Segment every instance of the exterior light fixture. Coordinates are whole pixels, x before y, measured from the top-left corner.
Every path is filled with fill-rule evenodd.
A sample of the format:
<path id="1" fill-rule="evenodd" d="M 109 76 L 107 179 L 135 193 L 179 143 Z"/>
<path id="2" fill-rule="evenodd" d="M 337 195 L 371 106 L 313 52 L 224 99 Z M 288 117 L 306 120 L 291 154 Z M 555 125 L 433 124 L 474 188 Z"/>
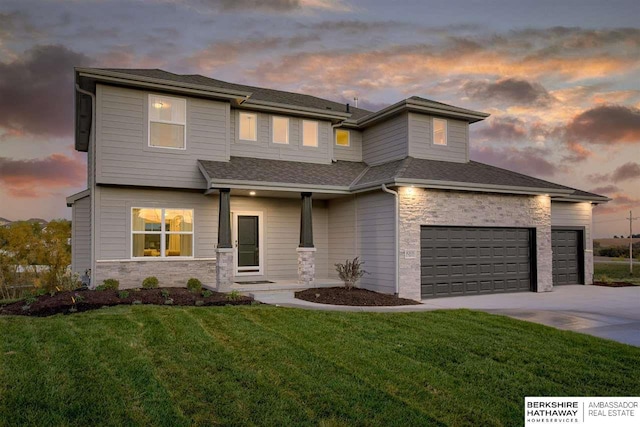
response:
<path id="1" fill-rule="evenodd" d="M 256 192 L 254 191 L 250 191 L 249 194 L 251 196 L 255 196 L 256 194 Z"/>

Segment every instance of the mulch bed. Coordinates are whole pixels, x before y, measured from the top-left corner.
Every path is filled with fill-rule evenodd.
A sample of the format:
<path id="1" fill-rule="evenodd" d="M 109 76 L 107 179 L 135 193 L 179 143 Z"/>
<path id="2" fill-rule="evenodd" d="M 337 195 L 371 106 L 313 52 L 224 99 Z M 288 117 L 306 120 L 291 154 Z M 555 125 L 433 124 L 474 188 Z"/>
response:
<path id="1" fill-rule="evenodd" d="M 592 284 L 596 286 L 613 287 L 620 287 L 637 286 L 632 283 L 628 282 L 595 282 Z"/>
<path id="2" fill-rule="evenodd" d="M 343 287 L 332 287 L 330 288 L 313 288 L 301 291 L 295 293 L 295 297 L 299 299 L 315 303 L 326 304 L 352 306 L 391 306 L 414 305 L 421 303 L 413 300 L 400 298 L 393 295 L 378 293 L 373 291 L 357 288 L 347 289 Z"/>
<path id="3" fill-rule="evenodd" d="M 0 307 L 0 315 L 20 315 L 44 317 L 60 313 L 66 314 L 98 309 L 104 307 L 119 305 L 146 304 L 162 305 L 195 306 L 249 305 L 253 302 L 252 298 L 245 296 L 240 296 L 236 299 L 230 300 L 227 294 L 212 291 L 210 296 L 204 297 L 201 292 L 192 292 L 185 288 L 161 288 L 157 289 L 129 289 L 125 290 L 129 295 L 125 298 L 119 298 L 118 293 L 123 291 L 109 290 L 98 291 L 94 290 L 67 291 L 56 293 L 53 297 L 48 294 L 38 297 L 36 301 L 27 306 L 24 300 L 5 305 Z M 162 295 L 162 291 L 169 291 L 168 298 L 173 300 L 171 304 L 167 304 L 167 299 Z M 80 301 L 73 302 L 72 297 Z"/>

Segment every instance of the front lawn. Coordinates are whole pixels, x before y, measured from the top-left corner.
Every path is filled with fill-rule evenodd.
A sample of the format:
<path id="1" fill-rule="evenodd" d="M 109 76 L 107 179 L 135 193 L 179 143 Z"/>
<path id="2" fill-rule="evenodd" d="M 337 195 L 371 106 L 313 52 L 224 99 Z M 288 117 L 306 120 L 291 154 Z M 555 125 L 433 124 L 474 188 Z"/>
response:
<path id="1" fill-rule="evenodd" d="M 630 274 L 628 262 L 624 264 L 620 263 L 594 263 L 594 280 L 603 281 L 606 279 L 617 281 L 627 281 L 633 283 L 640 284 L 640 262 L 634 261 L 633 270 L 633 275 Z"/>
<path id="2" fill-rule="evenodd" d="M 353 313 L 308 311 L 262 306 L 226 307 L 176 307 L 120 306 L 71 315 L 36 318 L 12 316 L 0 318 L 0 424 L 95 425 L 162 425 L 223 424 L 300 425 L 521 425 L 524 396 L 549 395 L 640 396 L 640 349 L 592 337 L 489 314 L 463 310 L 414 313 Z"/>

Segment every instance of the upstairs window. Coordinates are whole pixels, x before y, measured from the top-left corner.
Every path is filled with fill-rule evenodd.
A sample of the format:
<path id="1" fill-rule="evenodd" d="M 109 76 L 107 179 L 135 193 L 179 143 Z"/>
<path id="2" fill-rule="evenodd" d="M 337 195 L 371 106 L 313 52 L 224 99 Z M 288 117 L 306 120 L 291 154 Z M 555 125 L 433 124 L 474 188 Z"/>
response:
<path id="1" fill-rule="evenodd" d="M 173 257 L 193 257 L 193 236 L 194 230 L 192 209 L 149 208 L 132 208 L 132 258 L 156 257 L 160 258 Z"/>
<path id="2" fill-rule="evenodd" d="M 303 120 L 303 146 L 310 147 L 318 147 L 318 122 L 312 121 Z"/>
<path id="3" fill-rule="evenodd" d="M 289 118 L 273 116 L 272 121 L 272 142 L 280 144 L 289 144 Z"/>
<path id="4" fill-rule="evenodd" d="M 440 145 L 447 146 L 447 120 L 434 118 L 433 121 L 433 143 L 436 145 Z"/>
<path id="5" fill-rule="evenodd" d="M 257 114 L 253 113 L 247 113 L 241 112 L 239 115 L 239 139 L 246 141 L 257 141 Z"/>
<path id="6" fill-rule="evenodd" d="M 345 130 L 340 129 L 336 130 L 336 145 L 344 147 L 349 147 L 350 145 L 350 132 L 346 130 Z"/>
<path id="7" fill-rule="evenodd" d="M 149 95 L 149 146 L 174 149 L 185 149 L 186 131 L 186 100 L 184 99 L 157 95 Z"/>

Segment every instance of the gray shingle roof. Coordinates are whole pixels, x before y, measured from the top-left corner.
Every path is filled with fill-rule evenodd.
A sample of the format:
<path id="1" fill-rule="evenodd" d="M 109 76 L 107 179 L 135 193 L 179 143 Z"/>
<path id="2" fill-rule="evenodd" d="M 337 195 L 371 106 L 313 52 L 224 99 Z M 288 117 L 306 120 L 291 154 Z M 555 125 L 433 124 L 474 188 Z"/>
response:
<path id="1" fill-rule="evenodd" d="M 231 157 L 229 162 L 199 160 L 199 163 L 211 180 L 233 180 L 270 183 L 344 187 L 348 189 L 351 184 L 366 169 L 366 164 L 358 162 L 339 161 L 329 164 L 321 164 L 242 157 Z"/>
<path id="2" fill-rule="evenodd" d="M 346 189 L 366 188 L 384 183 L 389 184 L 400 179 L 405 182 L 414 180 L 418 183 L 423 180 L 456 183 L 518 187 L 528 189 L 573 190 L 572 196 L 591 197 L 598 200 L 603 197 L 504 169 L 473 161 L 466 163 L 458 163 L 414 158 L 410 157 L 370 167 L 362 162 L 339 161 L 329 164 L 321 164 L 240 157 L 232 157 L 229 162 L 198 160 L 202 167 L 213 181 L 222 180 L 246 181 L 252 183 L 270 183 L 342 187 Z"/>
<path id="3" fill-rule="evenodd" d="M 227 82 L 195 74 L 189 75 L 181 75 L 172 73 L 158 69 L 118 69 L 110 68 L 102 70 L 134 75 L 141 77 L 147 77 L 172 81 L 180 83 L 195 84 L 220 88 L 251 92 L 251 99 L 260 101 L 264 101 L 284 104 L 294 106 L 319 109 L 337 112 L 346 112 L 346 105 L 344 104 L 313 96 L 284 91 L 251 86 Z M 351 106 L 350 108 L 351 118 L 356 120 L 372 113 L 371 111 Z"/>

